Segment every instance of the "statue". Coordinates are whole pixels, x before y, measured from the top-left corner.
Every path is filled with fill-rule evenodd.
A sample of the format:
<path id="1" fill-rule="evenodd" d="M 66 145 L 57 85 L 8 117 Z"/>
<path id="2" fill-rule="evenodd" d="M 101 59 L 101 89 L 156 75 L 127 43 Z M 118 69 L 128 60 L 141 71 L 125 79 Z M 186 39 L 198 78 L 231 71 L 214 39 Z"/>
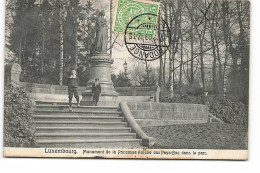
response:
<path id="1" fill-rule="evenodd" d="M 94 18 L 94 19 L 96 23 L 96 33 L 95 42 L 93 46 L 94 48 L 94 53 L 106 53 L 107 51 L 108 33 L 108 29 L 107 22 L 105 18 L 105 13 L 106 12 L 102 11 L 98 14 L 100 15 Z"/>
<path id="2" fill-rule="evenodd" d="M 93 106 L 93 98 L 92 87 L 96 79 L 99 79 L 101 87 L 101 94 L 100 99 L 98 103 L 99 106 L 118 106 L 118 94 L 115 90 L 111 78 L 111 64 L 113 64 L 113 60 L 107 52 L 108 38 L 108 29 L 107 22 L 105 18 L 105 13 L 106 12 L 102 11 L 96 16 L 89 19 L 95 23 L 96 34 L 94 41 L 95 41 L 92 45 L 90 54 L 91 56 L 89 60 L 90 66 L 90 72 L 89 81 L 87 82 L 86 91 L 82 92 L 82 96 L 81 105 L 86 106 Z"/>

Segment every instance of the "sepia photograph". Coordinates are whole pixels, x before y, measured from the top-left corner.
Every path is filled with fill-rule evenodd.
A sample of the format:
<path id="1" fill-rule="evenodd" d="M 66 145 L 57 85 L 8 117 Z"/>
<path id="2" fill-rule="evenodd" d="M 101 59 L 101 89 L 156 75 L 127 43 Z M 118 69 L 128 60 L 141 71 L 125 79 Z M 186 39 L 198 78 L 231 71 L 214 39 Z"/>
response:
<path id="1" fill-rule="evenodd" d="M 249 92 L 250 20 L 250 0 L 6 0 L 5 25 L 4 86 L 3 151 L 4 157 L 32 157 L 97 158 L 162 159 L 185 159 L 248 160 Z"/>

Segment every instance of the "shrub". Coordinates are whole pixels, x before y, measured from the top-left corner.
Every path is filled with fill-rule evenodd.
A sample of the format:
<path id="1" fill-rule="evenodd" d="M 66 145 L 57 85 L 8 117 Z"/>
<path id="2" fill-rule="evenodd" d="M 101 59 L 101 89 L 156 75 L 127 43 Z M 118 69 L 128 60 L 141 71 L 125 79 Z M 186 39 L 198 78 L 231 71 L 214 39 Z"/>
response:
<path id="1" fill-rule="evenodd" d="M 184 94 L 174 94 L 172 98 L 168 97 L 161 97 L 161 102 L 177 103 L 181 103 L 196 104 L 202 104 L 202 98 L 201 96 L 197 96 Z"/>
<path id="2" fill-rule="evenodd" d="M 26 92 L 21 88 L 20 87 L 16 87 L 12 85 L 7 85 L 9 86 L 5 86 L 4 95 L 4 146 L 7 147 L 31 147 L 35 145 L 35 126 L 33 122 L 32 116 L 33 114 L 32 103 Z"/>
<path id="3" fill-rule="evenodd" d="M 186 95 L 198 96 L 202 94 L 203 93 L 202 88 L 199 84 L 200 83 L 195 83 L 193 84 L 181 84 L 177 86 L 174 90 L 175 95 L 176 94 L 184 95 L 188 94 Z"/>
<path id="4" fill-rule="evenodd" d="M 218 99 L 210 98 L 209 101 L 209 105 L 208 103 L 210 113 L 224 121 L 224 122 L 232 124 L 239 124 L 247 126 L 248 124 L 248 109 L 246 105 L 241 102 L 237 101 L 232 101 L 232 100 L 228 98 L 224 99 Z"/>

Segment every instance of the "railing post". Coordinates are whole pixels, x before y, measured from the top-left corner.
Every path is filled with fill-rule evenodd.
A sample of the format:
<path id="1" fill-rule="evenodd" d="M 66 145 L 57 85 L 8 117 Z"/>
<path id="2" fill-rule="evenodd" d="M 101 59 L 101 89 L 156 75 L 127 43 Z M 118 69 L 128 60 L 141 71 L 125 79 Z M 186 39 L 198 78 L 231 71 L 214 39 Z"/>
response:
<path id="1" fill-rule="evenodd" d="M 156 88 L 155 101 L 155 102 L 159 103 L 159 99 L 160 91 L 160 87 L 158 85 Z"/>
<path id="2" fill-rule="evenodd" d="M 136 96 L 137 94 L 136 87 L 134 86 L 130 89 L 132 90 L 131 94 L 132 92 L 132 96 Z"/>

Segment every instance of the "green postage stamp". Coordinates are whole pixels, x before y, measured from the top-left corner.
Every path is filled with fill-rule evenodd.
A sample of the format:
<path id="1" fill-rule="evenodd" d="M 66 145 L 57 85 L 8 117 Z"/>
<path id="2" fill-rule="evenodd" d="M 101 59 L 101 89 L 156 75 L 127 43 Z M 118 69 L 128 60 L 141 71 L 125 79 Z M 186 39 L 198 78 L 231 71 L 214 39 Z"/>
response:
<path id="1" fill-rule="evenodd" d="M 159 11 L 159 7 L 160 3 L 158 2 L 143 1 L 139 0 L 135 1 L 131 0 L 117 0 L 116 5 L 115 11 L 116 13 L 114 16 L 114 26 L 113 28 L 114 32 L 124 33 L 126 29 L 127 26 L 131 20 L 143 14 L 149 13 L 150 14 L 154 14 L 151 18 L 149 22 L 154 25 L 156 24 L 158 11 Z M 141 17 L 133 23 L 130 24 L 133 26 L 138 26 L 140 22 L 146 23 L 147 18 L 144 16 L 145 17 Z"/>

